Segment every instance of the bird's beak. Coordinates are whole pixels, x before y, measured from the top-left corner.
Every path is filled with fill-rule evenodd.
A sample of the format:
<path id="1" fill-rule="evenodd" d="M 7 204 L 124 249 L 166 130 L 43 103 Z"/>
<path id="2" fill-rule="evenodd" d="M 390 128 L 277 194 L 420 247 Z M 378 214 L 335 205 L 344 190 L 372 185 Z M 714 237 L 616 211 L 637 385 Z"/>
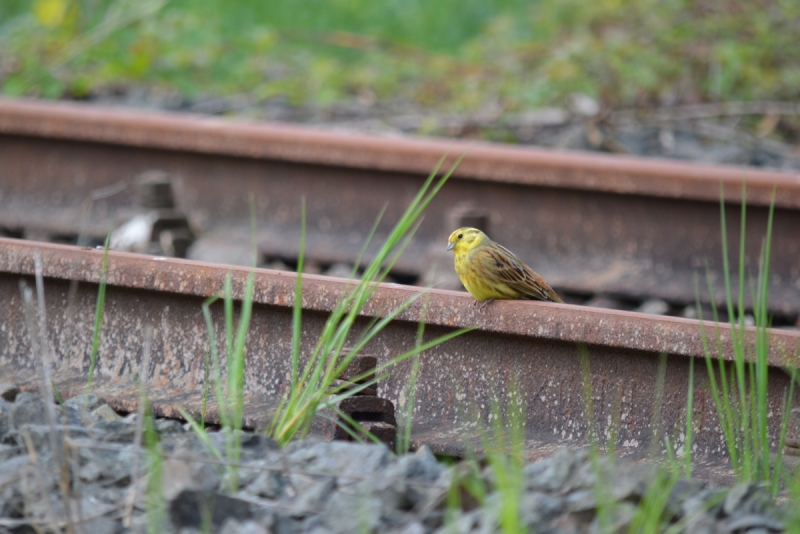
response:
<path id="1" fill-rule="evenodd" d="M 448 251 L 452 250 L 455 246 L 455 243 L 451 243 L 453 242 L 450 243 L 449 242 L 446 250 Z"/>

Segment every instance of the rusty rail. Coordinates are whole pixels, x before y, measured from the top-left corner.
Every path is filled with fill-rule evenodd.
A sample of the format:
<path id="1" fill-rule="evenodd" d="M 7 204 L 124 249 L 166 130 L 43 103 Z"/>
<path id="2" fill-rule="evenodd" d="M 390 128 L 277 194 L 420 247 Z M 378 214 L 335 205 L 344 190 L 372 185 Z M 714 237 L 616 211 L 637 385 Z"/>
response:
<path id="1" fill-rule="evenodd" d="M 367 349 L 383 362 L 414 345 L 419 320 L 426 322 L 426 335 L 433 336 L 459 327 L 476 326 L 475 330 L 423 354 L 414 408 L 413 443 L 429 443 L 437 453 L 459 454 L 488 422 L 493 396 L 507 401 L 512 392 L 521 392 L 526 402 L 527 448 L 533 458 L 559 446 L 584 444 L 589 424 L 577 347 L 588 347 L 596 425 L 602 437 L 619 421 L 619 450 L 636 459 L 650 453 L 656 426 L 665 430 L 679 447 L 685 416 L 689 360 L 703 357 L 702 329 L 713 335 L 718 327 L 725 353 L 730 355 L 730 328 L 691 320 L 555 304 L 520 301 L 497 301 L 481 313 L 466 294 L 432 289 L 425 314 L 419 301 L 389 325 Z M 156 411 L 172 417 L 179 405 L 197 413 L 201 405 L 207 337 L 200 305 L 206 297 L 221 293 L 226 275 L 232 273 L 235 298 L 241 298 L 248 269 L 192 261 L 113 252 L 109 253 L 107 298 L 94 390 L 119 410 L 134 410 L 137 396 L 134 376 L 139 372 L 144 327 L 155 327 L 148 380 Z M 85 387 L 103 250 L 0 238 L 0 374 L 28 386 L 37 380 L 36 365 L 28 338 L 19 284 L 21 279 L 33 284 L 35 250 L 41 254 L 46 294 L 49 339 L 56 357 L 54 377 L 63 394 L 74 395 Z M 257 269 L 252 323 L 247 342 L 246 421 L 253 426 L 263 425 L 288 379 L 295 277 L 292 273 Z M 702 358 L 695 366 L 694 418 L 696 432 L 694 458 L 719 467 L 726 456 Z M 303 344 L 310 349 L 347 281 L 310 275 L 303 278 Z M 769 408 L 778 415 L 789 378 L 780 368 L 797 364 L 800 333 L 774 330 L 771 334 Z M 382 316 L 420 289 L 383 283 L 364 311 L 363 325 L 373 316 Z M 379 395 L 394 401 L 400 418 L 407 407 L 410 362 L 404 362 L 380 386 Z M 667 354 L 661 410 L 656 414 L 656 383 L 661 352 Z M 71 281 L 78 282 L 73 302 L 69 297 Z M 221 309 L 215 308 L 217 328 L 222 328 Z M 772 417 L 772 432 L 776 432 L 780 417 Z"/>
<path id="2" fill-rule="evenodd" d="M 307 198 L 309 260 L 319 263 L 353 262 L 378 212 L 387 204 L 385 221 L 394 221 L 442 154 L 467 154 L 454 176 L 431 205 L 413 243 L 397 264 L 397 272 L 413 279 L 435 269 L 450 270 L 450 258 L 441 253 L 441 243 L 453 226 L 465 221 L 480 221 L 494 238 L 517 252 L 561 292 L 583 295 L 602 293 L 635 300 L 657 296 L 679 306 L 695 302 L 695 275 L 704 279 L 707 264 L 717 295 L 723 294 L 719 212 L 720 184 L 724 185 L 731 249 L 738 249 L 738 206 L 743 182 L 747 184 L 747 268 L 754 273 L 766 225 L 768 205 L 775 190 L 771 307 L 792 324 L 800 314 L 800 243 L 795 236 L 800 225 L 800 176 L 778 172 L 599 155 L 565 153 L 484 143 L 405 138 L 401 139 L 326 132 L 296 126 L 256 124 L 190 116 L 119 111 L 77 104 L 0 100 L 0 226 L 11 235 L 65 238 L 77 235 L 92 191 L 122 182 L 127 185 L 141 172 L 157 167 L 175 175 L 176 201 L 202 236 L 190 251 L 190 258 L 227 263 L 243 261 L 249 238 L 248 197 L 252 193 L 257 208 L 259 249 L 264 258 L 295 258 L 299 239 L 300 198 Z M 131 207 L 131 187 L 119 194 L 95 202 L 86 226 L 94 236 L 106 234 L 112 213 L 120 217 Z M 378 237 L 388 232 L 388 222 L 379 226 Z M 704 283 L 700 283 L 701 299 L 709 300 Z"/>

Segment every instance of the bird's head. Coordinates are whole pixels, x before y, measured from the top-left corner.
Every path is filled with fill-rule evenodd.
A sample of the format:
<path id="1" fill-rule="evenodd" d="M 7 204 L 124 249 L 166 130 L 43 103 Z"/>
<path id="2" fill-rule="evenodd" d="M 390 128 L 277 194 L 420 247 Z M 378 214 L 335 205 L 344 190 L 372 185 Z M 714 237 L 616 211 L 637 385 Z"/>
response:
<path id="1" fill-rule="evenodd" d="M 481 231 L 475 228 L 463 227 L 465 228 L 460 228 L 452 233 L 448 240 L 447 250 L 454 250 L 456 254 L 464 253 L 480 245 L 488 237 Z"/>

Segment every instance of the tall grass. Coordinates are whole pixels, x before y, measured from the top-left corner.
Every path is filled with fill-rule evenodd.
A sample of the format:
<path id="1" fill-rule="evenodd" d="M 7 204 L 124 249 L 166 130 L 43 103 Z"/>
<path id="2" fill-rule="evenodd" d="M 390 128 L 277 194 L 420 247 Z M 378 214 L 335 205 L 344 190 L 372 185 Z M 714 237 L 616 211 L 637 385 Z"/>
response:
<path id="1" fill-rule="evenodd" d="M 98 356 L 102 329 L 102 320 L 105 302 L 105 297 L 107 284 L 108 266 L 108 255 L 110 247 L 110 240 L 111 234 L 109 233 L 106 238 L 104 248 L 104 252 L 101 269 L 101 273 L 96 304 L 96 305 L 89 369 L 86 388 L 86 394 L 91 393 L 91 389 Z"/>
<path id="2" fill-rule="evenodd" d="M 766 234 L 761 247 L 755 286 L 751 277 L 750 291 L 753 296 L 753 315 L 755 322 L 754 342 L 750 343 L 745 325 L 746 312 L 745 299 L 748 278 L 745 265 L 746 225 L 746 188 L 743 184 L 740 227 L 737 300 L 733 297 L 730 263 L 728 251 L 725 206 L 722 193 L 720 204 L 723 262 L 725 281 L 725 295 L 730 326 L 733 363 L 726 366 L 719 327 L 714 330 L 714 348 L 701 322 L 703 344 L 712 395 L 719 418 L 731 464 L 738 480 L 763 482 L 769 485 L 773 493 L 778 492 L 781 472 L 781 454 L 785 441 L 796 376 L 796 363 L 788 360 L 790 384 L 782 406 L 782 417 L 778 439 L 776 460 L 773 468 L 770 464 L 771 441 L 769 435 L 768 385 L 771 317 L 768 313 L 768 299 L 771 241 L 774 213 L 774 192 L 769 211 Z M 708 285 L 714 323 L 720 323 L 713 286 L 709 274 Z M 702 310 L 698 299 L 698 317 L 702 320 Z"/>
<path id="3" fill-rule="evenodd" d="M 442 177 L 435 181 L 441 161 L 423 185 L 391 232 L 371 263 L 365 269 L 361 279 L 339 299 L 325 324 L 314 348 L 304 366 L 300 368 L 301 351 L 299 333 L 302 327 L 302 273 L 298 272 L 293 318 L 293 335 L 291 381 L 267 430 L 268 434 L 282 444 L 306 435 L 310 429 L 312 421 L 322 408 L 336 409 L 335 405 L 358 390 L 334 385 L 335 381 L 364 348 L 392 321 L 418 299 L 422 293 L 418 293 L 381 317 L 375 317 L 354 337 L 353 331 L 360 314 L 377 288 L 377 284 L 386 277 L 415 232 L 422 212 L 448 179 L 458 162 Z M 461 334 L 468 329 L 461 329 L 423 343 L 418 343 L 411 349 L 378 366 L 374 371 L 374 376 L 366 385 L 374 384 L 388 368 Z M 377 220 L 361 255 L 377 227 Z M 357 381 L 372 375 L 371 371 L 353 381 Z M 303 257 L 301 252 L 300 265 Z"/>
<path id="4" fill-rule="evenodd" d="M 302 298 L 305 239 L 305 203 L 302 208 L 302 230 L 293 308 L 289 384 L 265 430 L 267 434 L 283 445 L 308 433 L 313 420 L 319 415 L 334 420 L 349 432 L 358 427 L 354 421 L 338 410 L 335 404 L 383 378 L 391 366 L 408 358 L 417 357 L 426 350 L 459 335 L 469 329 L 457 330 L 427 342 L 422 341 L 423 326 L 419 330 L 415 346 L 353 381 L 357 382 L 369 377 L 367 381 L 354 388 L 336 384 L 336 380 L 360 352 L 393 320 L 416 301 L 422 293 L 414 295 L 381 317 L 375 317 L 355 336 L 353 330 L 362 311 L 382 280 L 386 277 L 413 235 L 423 211 L 448 179 L 458 162 L 443 176 L 435 180 L 444 157 L 424 183 L 361 278 L 346 289 L 329 316 L 307 361 L 302 365 Z M 217 336 L 212 317 L 211 307 L 219 297 L 208 298 L 201 307 L 207 325 L 211 372 L 206 371 L 213 385 L 220 421 L 225 437 L 225 451 L 217 449 L 204 429 L 204 424 L 198 423 L 185 411 L 181 412 L 207 447 L 226 465 L 228 489 L 235 491 L 238 485 L 237 465 L 240 454 L 240 433 L 243 426 L 246 353 L 246 339 L 252 313 L 255 276 L 252 270 L 247 277 L 238 324 L 234 322 L 234 305 L 231 276 L 226 277 L 224 292 L 224 340 L 227 380 L 224 380 Z M 380 221 L 379 216 L 361 252 L 362 257 Z M 325 412 L 325 407 L 339 416 L 337 421 Z M 206 388 L 204 392 L 204 407 L 208 396 Z M 205 408 L 201 419 L 205 423 Z"/>

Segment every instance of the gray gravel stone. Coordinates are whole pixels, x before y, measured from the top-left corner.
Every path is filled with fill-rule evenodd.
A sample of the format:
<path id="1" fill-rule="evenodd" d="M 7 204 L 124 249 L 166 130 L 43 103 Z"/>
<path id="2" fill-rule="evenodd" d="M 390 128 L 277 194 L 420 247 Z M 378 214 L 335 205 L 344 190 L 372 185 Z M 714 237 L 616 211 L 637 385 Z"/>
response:
<path id="1" fill-rule="evenodd" d="M 538 491 L 553 492 L 562 488 L 587 456 L 583 453 L 573 453 L 563 448 L 552 456 L 528 465 L 523 468 L 523 473 L 525 477 L 525 490 L 530 491 Z"/>
<path id="2" fill-rule="evenodd" d="M 109 422 L 121 420 L 121 416 L 114 411 L 109 405 L 105 404 L 93 410 L 90 414 L 96 419 L 101 419 L 104 421 Z"/>
<path id="3" fill-rule="evenodd" d="M 18 446 L 14 445 L 0 444 L 0 466 L 4 462 L 17 456 L 21 454 L 21 450 Z"/>
<path id="4" fill-rule="evenodd" d="M 169 434 L 180 433 L 184 432 L 183 426 L 181 422 L 176 420 L 168 419 L 157 419 L 155 423 L 155 430 L 160 434 Z"/>
<path id="5" fill-rule="evenodd" d="M 100 441 L 108 443 L 116 443 L 127 444 L 132 443 L 135 435 L 135 425 L 130 424 L 122 420 L 107 422 L 102 420 L 97 422 L 93 427 L 93 435 Z"/>
<path id="6" fill-rule="evenodd" d="M 334 479 L 331 477 L 325 477 L 305 484 L 298 492 L 298 496 L 291 505 L 291 516 L 298 518 L 304 517 L 318 513 L 322 510 L 331 494 L 336 486 Z"/>
<path id="7" fill-rule="evenodd" d="M 219 534 L 270 534 L 266 527 L 252 520 L 241 522 L 233 518 L 227 518 L 219 532 Z"/>
<path id="8" fill-rule="evenodd" d="M 285 450 L 287 460 L 291 469 L 301 469 L 319 473 L 327 473 L 339 475 L 346 473 L 348 477 L 362 478 L 387 466 L 390 461 L 389 450 L 384 446 L 363 444 L 352 442 L 335 441 L 330 443 L 311 441 L 303 441 L 289 444 Z"/>
<path id="9" fill-rule="evenodd" d="M 20 392 L 20 388 L 15 384 L 7 382 L 0 382 L 0 397 L 5 401 L 10 402 L 14 402 L 17 396 Z"/>
<path id="10" fill-rule="evenodd" d="M 599 515 L 595 516 L 588 529 L 589 534 L 604 534 L 608 532 L 629 532 L 631 524 L 636 512 L 636 506 L 629 502 L 619 502 L 610 511 L 606 521 L 601 523 L 601 519 Z"/>
<path id="11" fill-rule="evenodd" d="M 88 431 L 80 427 L 72 426 L 63 426 L 59 425 L 52 428 L 50 426 L 42 424 L 24 424 L 15 432 L 9 433 L 13 441 L 23 451 L 28 451 L 28 440 L 35 451 L 41 455 L 48 455 L 52 453 L 52 449 L 53 439 L 52 434 L 56 434 L 54 440 L 57 445 L 62 444 L 65 437 L 68 436 L 75 439 L 87 438 L 89 435 Z"/>
<path id="12" fill-rule="evenodd" d="M 325 506 L 323 517 L 325 524 L 329 527 L 330 531 L 339 534 L 346 534 L 358 532 L 374 532 L 380 523 L 381 509 L 382 505 L 378 498 L 365 494 L 353 494 L 335 491 Z"/>
<path id="13" fill-rule="evenodd" d="M 739 515 L 725 522 L 725 526 L 729 531 L 733 532 L 745 530 L 751 533 L 756 529 L 761 529 L 765 531 L 781 532 L 786 528 L 783 522 L 764 515 L 754 514 L 746 514 L 744 515 Z"/>
<path id="14" fill-rule="evenodd" d="M 45 403 L 37 396 L 27 392 L 22 392 L 16 398 L 9 415 L 9 430 L 19 429 L 23 425 L 43 425 L 47 423 L 45 409 L 46 411 Z"/>
<path id="15" fill-rule="evenodd" d="M 204 495 L 211 494 L 220 488 L 222 478 L 218 467 L 207 462 L 204 457 L 186 448 L 182 447 L 175 451 L 172 456 L 164 460 L 163 465 L 164 472 L 170 475 L 164 479 L 163 491 L 165 499 L 170 500 L 177 497 L 177 495 L 188 490 L 199 492 Z"/>
<path id="16" fill-rule="evenodd" d="M 13 406 L 11 403 L 4 400 L 0 397 L 0 443 L 4 439 L 10 428 L 10 418 Z"/>
<path id="17" fill-rule="evenodd" d="M 170 521 L 175 528 L 190 527 L 198 528 L 202 526 L 204 517 L 209 521 L 214 528 L 219 529 L 229 517 L 238 520 L 245 520 L 251 518 L 251 506 L 249 502 L 212 491 L 183 490 L 174 497 L 168 504 L 168 512 Z"/>
<path id="18" fill-rule="evenodd" d="M 254 496 L 269 499 L 279 499 L 285 496 L 289 482 L 286 476 L 281 472 L 270 470 L 260 470 L 244 488 L 245 492 Z"/>
<path id="19" fill-rule="evenodd" d="M 302 520 L 292 517 L 286 514 L 276 514 L 273 529 L 273 534 L 297 534 L 301 532 L 303 523 Z"/>
<path id="20" fill-rule="evenodd" d="M 523 523 L 527 528 L 532 529 L 555 518 L 565 510 L 566 506 L 565 502 L 560 498 L 549 494 L 538 492 L 526 492 L 521 496 L 520 503 L 520 515 Z"/>
<path id="21" fill-rule="evenodd" d="M 670 308 L 669 304 L 665 301 L 661 299 L 657 299 L 649 299 L 642 303 L 635 311 L 642 313 L 658 315 L 663 315 L 667 313 Z"/>
<path id="22" fill-rule="evenodd" d="M 63 406 L 73 408 L 80 411 L 91 412 L 106 404 L 105 401 L 94 394 L 91 393 L 87 395 L 78 395 L 67 400 L 63 404 Z"/>
<path id="23" fill-rule="evenodd" d="M 426 532 L 425 528 L 420 522 L 416 521 L 412 521 L 411 523 L 407 524 L 402 527 L 392 531 L 392 534 L 425 534 Z"/>
<path id="24" fill-rule="evenodd" d="M 164 533 L 196 534 L 206 518 L 213 532 L 260 534 L 266 532 L 282 534 L 359 532 L 413 534 L 440 532 L 492 533 L 500 531 L 501 502 L 490 465 L 479 471 L 466 462 L 446 467 L 424 445 L 416 453 L 394 458 L 385 447 L 345 442 L 298 441 L 281 450 L 273 440 L 243 431 L 237 493 L 227 493 L 231 470 L 192 432 L 184 432 L 180 424 L 162 421 L 160 434 L 160 447 L 165 453 L 163 460 L 163 492 L 169 523 Z M 655 469 L 647 464 L 600 458 L 593 462 L 585 451 L 564 450 L 523 468 L 519 512 L 523 527 L 540 534 L 628 532 L 637 507 L 655 479 Z M 147 530 L 144 508 L 149 458 L 131 443 L 135 425 L 119 420 L 109 422 L 99 415 L 61 406 L 63 423 L 78 420 L 79 424 L 57 424 L 56 439 L 67 439 L 73 484 L 92 522 L 84 530 L 103 534 Z M 684 533 L 771 533 L 784 531 L 784 513 L 764 487 L 745 483 L 728 489 L 706 489 L 699 481 L 679 479 L 668 492 L 665 515 L 685 525 Z M 41 519 L 63 513 L 56 465 L 50 452 L 51 428 L 44 424 L 23 424 L 8 434 L 0 449 L 0 517 Z M 456 474 L 460 480 L 474 476 L 487 492 L 478 500 L 461 487 L 459 510 L 447 510 L 447 497 Z M 121 528 L 119 511 L 125 509 L 135 485 L 137 494 L 130 529 Z M 19 404 L 18 417 L 37 402 L 23 392 L 13 405 L 6 403 L 6 421 Z M 225 433 L 212 431 L 208 439 L 225 455 Z M 37 452 L 35 463 L 20 444 L 25 432 Z M 606 524 L 599 521 L 598 506 L 610 506 Z M 137 477 L 131 470 L 137 457 L 140 466 Z"/>

